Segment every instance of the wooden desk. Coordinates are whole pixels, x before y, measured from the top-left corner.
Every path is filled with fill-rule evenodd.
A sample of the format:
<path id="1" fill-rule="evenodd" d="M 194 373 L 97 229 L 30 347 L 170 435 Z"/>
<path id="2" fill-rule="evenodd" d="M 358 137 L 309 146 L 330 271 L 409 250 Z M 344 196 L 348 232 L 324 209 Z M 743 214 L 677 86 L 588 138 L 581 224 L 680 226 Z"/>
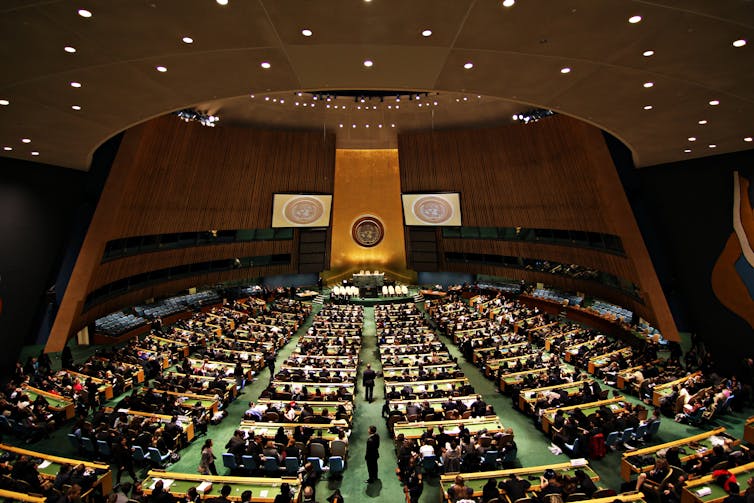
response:
<path id="1" fill-rule="evenodd" d="M 159 479 L 173 481 L 166 490 L 176 497 L 183 498 L 190 487 L 197 487 L 204 482 L 212 482 L 212 487 L 208 492 L 201 495 L 202 500 L 219 497 L 222 486 L 227 484 L 231 486 L 231 492 L 228 498 L 232 501 L 241 501 L 241 494 L 247 490 L 252 491 L 252 501 L 268 503 L 273 501 L 280 492 L 281 483 L 288 483 L 295 494 L 292 501 L 298 501 L 300 486 L 297 477 L 287 478 L 248 477 L 214 476 L 197 474 L 166 472 L 155 470 L 150 470 L 147 477 L 142 484 L 144 495 L 151 495 L 154 483 Z"/>
<path id="2" fill-rule="evenodd" d="M 681 499 L 681 503 L 721 503 L 728 495 L 721 486 L 717 485 L 712 475 L 706 475 L 706 476 L 688 481 L 687 485 L 683 489 Z M 745 489 L 747 479 L 754 476 L 754 463 L 743 465 L 728 470 L 735 475 L 739 485 Z M 695 491 L 706 487 L 710 488 L 711 493 L 705 496 L 699 496 Z"/>
<path id="3" fill-rule="evenodd" d="M 398 409 L 405 414 L 407 414 L 407 406 L 411 403 L 415 403 L 423 406 L 426 402 L 436 412 L 443 412 L 443 404 L 447 403 L 450 398 L 455 402 L 459 400 L 468 407 L 477 399 L 477 395 L 468 395 L 468 396 L 435 398 L 415 400 L 392 399 L 388 400 L 388 408 L 392 411 L 394 405 L 398 405 Z"/>
<path id="4" fill-rule="evenodd" d="M 19 455 L 25 455 L 31 458 L 41 459 L 50 463 L 45 467 L 38 467 L 39 474 L 46 479 L 54 480 L 62 465 L 66 464 L 74 466 L 82 464 L 87 468 L 94 470 L 98 470 L 102 472 L 94 483 L 92 487 L 101 487 L 102 494 L 106 495 L 112 492 L 112 472 L 109 465 L 105 464 L 61 457 L 20 448 L 4 444 L 0 444 L 0 451 L 10 452 Z"/>
<path id="5" fill-rule="evenodd" d="M 305 405 L 309 405 L 312 409 L 315 415 L 321 415 L 324 409 L 326 409 L 330 415 L 334 416 L 337 410 L 338 406 L 343 405 L 348 413 L 349 418 L 346 420 L 350 423 L 353 407 L 353 403 L 350 401 L 295 401 L 295 405 L 294 409 L 297 417 L 301 411 L 301 406 Z M 281 412 L 278 413 L 282 416 L 285 409 L 285 404 L 291 402 L 285 402 L 275 399 L 261 398 L 256 402 L 259 404 L 271 405 L 275 407 Z"/>
<path id="6" fill-rule="evenodd" d="M 701 371 L 698 371 L 678 379 L 655 386 L 653 390 L 653 396 L 652 400 L 654 405 L 658 407 L 661 405 L 662 398 L 671 394 L 674 386 L 680 385 L 689 379 L 697 377 L 701 375 Z"/>
<path id="7" fill-rule="evenodd" d="M 495 433 L 505 431 L 498 416 L 488 416 L 490 417 L 449 420 L 428 421 L 405 423 L 394 423 L 394 435 L 404 434 L 405 438 L 410 439 L 420 438 L 423 433 L 430 427 L 436 430 L 439 426 L 443 426 L 445 433 L 453 436 L 459 433 L 458 425 L 463 424 L 472 434 L 486 428 L 489 433 Z"/>
<path id="8" fill-rule="evenodd" d="M 67 373 L 72 377 L 79 380 L 83 386 L 88 378 L 89 379 L 98 384 L 98 389 L 104 396 L 106 400 L 112 399 L 114 395 L 113 390 L 112 384 L 107 381 L 103 379 L 91 376 L 77 372 L 69 370 L 62 370 L 58 373 Z"/>
<path id="9" fill-rule="evenodd" d="M 744 426 L 744 430 L 743 439 L 750 444 L 754 444 L 754 416 L 747 418 Z"/>
<path id="10" fill-rule="evenodd" d="M 596 370 L 601 368 L 607 365 L 612 361 L 611 359 L 612 357 L 622 353 L 627 356 L 631 355 L 633 351 L 632 348 L 627 347 L 590 358 L 588 362 L 588 373 L 594 374 Z"/>
<path id="11" fill-rule="evenodd" d="M 195 403 L 200 402 L 202 406 L 213 414 L 217 413 L 219 409 L 219 402 L 214 396 L 206 395 L 201 395 L 190 393 L 183 393 L 156 389 L 152 387 L 151 391 L 156 394 L 161 395 L 167 395 L 173 398 L 173 400 L 184 399 L 181 404 L 182 408 L 192 408 Z M 142 387 L 138 392 L 139 395 L 143 395 L 146 389 Z"/>
<path id="12" fill-rule="evenodd" d="M 596 411 L 603 406 L 609 407 L 615 412 L 625 410 L 621 404 L 625 399 L 622 395 L 611 399 L 603 400 L 581 404 L 558 408 L 553 408 L 545 410 L 542 415 L 542 428 L 545 434 L 549 433 L 555 414 L 559 409 L 566 413 L 579 409 L 587 416 Z"/>
<path id="13" fill-rule="evenodd" d="M 405 386 L 409 386 L 414 393 L 430 392 L 435 390 L 444 391 L 452 391 L 462 386 L 468 385 L 469 381 L 467 377 L 461 378 L 447 379 L 427 381 L 409 381 L 405 382 L 401 381 L 385 381 L 384 383 L 385 389 L 391 389 L 394 387 L 398 390 L 402 390 Z"/>
<path id="14" fill-rule="evenodd" d="M 130 417 L 133 416 L 137 416 L 145 418 L 156 418 L 161 423 L 167 424 L 172 420 L 172 416 L 132 410 L 128 409 L 118 409 L 117 412 L 121 412 L 126 414 Z M 195 438 L 194 424 L 191 420 L 185 423 L 180 423 L 186 436 L 187 441 L 190 442 Z M 113 409 L 107 408 L 104 410 L 108 413 L 112 412 Z"/>
<path id="15" fill-rule="evenodd" d="M 583 470 L 589 478 L 596 482 L 600 479 L 599 475 L 587 464 L 580 466 L 574 466 L 569 462 L 542 466 L 481 472 L 462 473 L 466 486 L 473 488 L 473 497 L 480 497 L 484 486 L 490 478 L 501 479 L 506 479 L 515 473 L 519 478 L 528 480 L 531 484 L 529 491 L 539 491 L 541 478 L 546 470 L 551 469 L 562 475 L 567 475 L 573 477 L 576 470 L 579 469 Z M 448 500 L 447 489 L 454 484 L 454 479 L 457 474 L 447 474 L 441 476 L 440 483 L 443 501 Z M 606 503 L 614 501 L 616 497 L 605 498 Z"/>
<path id="16" fill-rule="evenodd" d="M 654 465 L 640 466 L 634 463 L 638 456 L 654 455 L 660 450 L 672 447 L 687 447 L 689 452 L 679 456 L 682 462 L 686 462 L 693 458 L 698 452 L 703 452 L 705 455 L 711 454 L 713 446 L 710 437 L 717 436 L 721 436 L 733 441 L 733 445 L 739 445 L 741 441 L 725 433 L 725 428 L 721 427 L 714 430 L 669 442 L 628 452 L 623 453 L 621 463 L 621 476 L 625 481 L 629 481 L 633 473 L 649 472 Z"/>
<path id="17" fill-rule="evenodd" d="M 192 369 L 202 369 L 212 373 L 216 370 L 220 370 L 225 376 L 233 377 L 235 369 L 235 362 L 206 361 L 202 359 L 192 358 L 188 358 Z M 254 374 L 254 367 L 253 367 L 247 363 L 242 363 L 242 365 L 246 379 L 251 379 Z"/>
<path id="18" fill-rule="evenodd" d="M 518 407 L 521 411 L 532 414 L 535 412 L 534 407 L 540 393 L 559 390 L 562 391 L 567 391 L 569 396 L 572 396 L 579 393 L 584 383 L 593 383 L 592 379 L 591 379 L 539 388 L 534 388 L 520 391 Z"/>
<path id="19" fill-rule="evenodd" d="M 23 383 L 22 388 L 29 397 L 32 403 L 37 396 L 41 396 L 47 400 L 50 410 L 57 413 L 61 413 L 65 415 L 66 420 L 74 417 L 75 413 L 75 406 L 72 399 L 58 395 L 36 388 L 35 388 Z"/>
<path id="20" fill-rule="evenodd" d="M 349 429 L 346 420 L 334 420 L 328 424 L 308 423 L 279 423 L 246 421 L 242 421 L 239 427 L 240 430 L 245 431 L 252 432 L 256 435 L 260 435 L 266 438 L 272 439 L 275 435 L 281 426 L 289 437 L 292 435 L 296 427 L 302 426 L 306 429 L 313 430 L 315 435 L 319 436 L 319 431 L 325 440 L 334 440 L 338 438 L 338 434 L 329 432 L 330 428 L 337 427 L 345 430 Z M 347 431 L 347 434 L 351 433 Z"/>
<path id="21" fill-rule="evenodd" d="M 46 498 L 42 496 L 38 496 L 27 494 L 17 492 L 3 489 L 0 489 L 0 498 L 3 498 L 4 501 L 20 501 L 34 503 L 46 503 Z"/>

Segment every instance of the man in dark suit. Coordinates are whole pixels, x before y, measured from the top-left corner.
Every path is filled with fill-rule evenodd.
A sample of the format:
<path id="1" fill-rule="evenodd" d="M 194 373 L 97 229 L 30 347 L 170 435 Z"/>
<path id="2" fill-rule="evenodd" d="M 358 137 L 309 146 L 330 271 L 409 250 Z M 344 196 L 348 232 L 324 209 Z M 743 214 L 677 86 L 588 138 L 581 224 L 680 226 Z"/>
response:
<path id="1" fill-rule="evenodd" d="M 365 399 L 371 403 L 373 400 L 373 393 L 375 382 L 376 376 L 376 372 L 372 369 L 369 363 L 363 373 L 363 385 L 365 389 Z"/>
<path id="2" fill-rule="evenodd" d="M 365 460 L 367 465 L 369 477 L 366 483 L 375 483 L 378 479 L 378 464 L 380 440 L 379 434 L 377 433 L 376 426 L 373 425 L 368 428 L 369 436 L 366 443 L 366 447 Z"/>

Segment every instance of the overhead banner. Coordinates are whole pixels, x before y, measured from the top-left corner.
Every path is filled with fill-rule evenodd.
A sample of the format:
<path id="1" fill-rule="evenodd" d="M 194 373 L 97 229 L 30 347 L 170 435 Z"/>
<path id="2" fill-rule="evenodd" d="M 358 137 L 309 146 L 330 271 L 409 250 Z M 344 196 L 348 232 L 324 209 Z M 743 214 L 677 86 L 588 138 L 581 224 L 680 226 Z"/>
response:
<path id="1" fill-rule="evenodd" d="M 329 227 L 330 221 L 332 195 L 281 194 L 274 194 L 273 205 L 272 228 L 300 227 Z"/>
<path id="2" fill-rule="evenodd" d="M 437 193 L 433 194 L 402 194 L 403 209 L 405 225 L 410 226 L 461 226 L 460 198 L 459 193 Z"/>

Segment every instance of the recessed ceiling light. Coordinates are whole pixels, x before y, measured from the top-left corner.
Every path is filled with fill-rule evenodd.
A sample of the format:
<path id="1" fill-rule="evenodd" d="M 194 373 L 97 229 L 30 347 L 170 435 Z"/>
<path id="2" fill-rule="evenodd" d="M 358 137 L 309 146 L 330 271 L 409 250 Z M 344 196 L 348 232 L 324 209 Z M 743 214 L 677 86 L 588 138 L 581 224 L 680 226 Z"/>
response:
<path id="1" fill-rule="evenodd" d="M 733 42 L 733 46 L 739 48 L 745 46 L 747 43 L 748 42 L 744 39 L 738 39 Z"/>
<path id="2" fill-rule="evenodd" d="M 645 57 L 649 57 L 654 55 L 654 51 L 652 50 L 648 50 L 646 51 L 645 51 L 641 54 Z"/>
<path id="3" fill-rule="evenodd" d="M 502 4 L 505 7 L 510 7 L 514 5 L 515 4 L 515 0 L 504 0 Z"/>
<path id="4" fill-rule="evenodd" d="M 271 68 L 271 64 L 269 62 L 265 61 L 263 62 L 261 62 L 260 65 L 263 69 L 267 69 Z"/>
<path id="5" fill-rule="evenodd" d="M 746 142 L 752 142 L 753 140 L 753 138 L 751 137 L 745 137 L 744 140 Z"/>
<path id="6" fill-rule="evenodd" d="M 690 137 L 689 136 L 688 141 L 692 142 L 696 141 L 696 137 L 692 137 L 694 136 Z"/>
<path id="7" fill-rule="evenodd" d="M 21 143 L 27 143 L 25 144 L 31 143 L 31 139 L 27 138 L 23 138 L 21 141 L 23 142 Z"/>
<path id="8" fill-rule="evenodd" d="M 708 144 L 709 148 L 715 148 L 718 146 L 715 144 L 709 144 L 709 146 Z"/>
<path id="9" fill-rule="evenodd" d="M 644 88 L 650 88 L 654 86 L 654 83 L 652 82 L 645 82 L 643 85 Z"/>
<path id="10" fill-rule="evenodd" d="M 471 62 L 468 62 L 463 65 L 464 69 L 472 69 L 474 66 L 475 65 Z"/>
<path id="11" fill-rule="evenodd" d="M 365 127 L 368 128 L 371 126 L 368 124 L 366 124 Z"/>
<path id="12" fill-rule="evenodd" d="M 78 13 L 81 17 L 88 18 L 92 17 L 92 15 L 93 15 L 91 11 L 84 9 L 80 9 L 79 8 Z"/>
<path id="13" fill-rule="evenodd" d="M 0 105 L 5 106 L 9 105 L 10 102 L 8 100 L 4 99 L 0 99 Z"/>
<path id="14" fill-rule="evenodd" d="M 216 1 L 218 4 L 223 6 L 228 5 L 228 0 L 216 0 Z"/>
<path id="15" fill-rule="evenodd" d="M 686 153 L 690 153 L 691 151 L 691 149 L 685 149 L 684 152 Z"/>
<path id="16" fill-rule="evenodd" d="M 156 69 L 159 72 L 163 73 L 167 72 L 167 68 L 164 66 L 157 66 Z"/>
<path id="17" fill-rule="evenodd" d="M 80 111 L 82 108 L 81 106 L 77 105 L 72 105 L 71 108 L 76 111 Z"/>
<path id="18" fill-rule="evenodd" d="M 76 51 L 76 49 L 74 47 L 70 46 L 66 46 L 65 48 L 64 46 L 64 51 L 70 53 L 75 53 Z"/>
<path id="19" fill-rule="evenodd" d="M 8 146 L 4 146 L 3 149 L 6 151 L 12 151 L 12 147 Z"/>
<path id="20" fill-rule="evenodd" d="M 303 29 L 301 32 L 303 36 L 309 37 L 313 35 L 313 32 L 309 29 Z"/>
<path id="21" fill-rule="evenodd" d="M 700 125 L 706 125 L 708 121 L 706 120 L 699 120 L 698 123 Z"/>
<path id="22" fill-rule="evenodd" d="M 390 127 L 395 128 L 395 124 L 394 123 L 390 125 L 392 126 Z"/>
<path id="23" fill-rule="evenodd" d="M 182 42 L 187 43 L 185 44 L 190 44 L 194 42 L 193 38 L 186 36 L 182 38 Z"/>
<path id="24" fill-rule="evenodd" d="M 633 15 L 635 16 L 630 17 L 628 21 L 628 22 L 632 24 L 636 24 L 642 21 L 642 17 L 638 15 Z"/>
<path id="25" fill-rule="evenodd" d="M 79 88 L 83 85 L 81 83 L 73 81 L 74 82 L 70 82 L 70 86 L 75 88 Z"/>
<path id="26" fill-rule="evenodd" d="M 356 128 L 356 124 L 352 124 L 352 128 Z"/>
<path id="27" fill-rule="evenodd" d="M 645 110 L 652 110 L 653 108 L 653 106 L 651 105 L 646 105 L 642 108 Z"/>
<path id="28" fill-rule="evenodd" d="M 709 100 L 709 105 L 714 106 L 715 106 L 719 105 L 720 101 L 718 100 L 711 100 L 710 102 Z"/>
<path id="29" fill-rule="evenodd" d="M 565 68 L 561 68 L 560 72 L 563 74 L 566 74 L 571 72 L 571 68 L 567 67 L 563 67 Z"/>
<path id="30" fill-rule="evenodd" d="M 432 35 L 432 30 L 428 29 L 426 29 L 422 31 L 422 36 L 427 37 L 428 37 Z"/>
<path id="31" fill-rule="evenodd" d="M 39 154 L 39 152 L 37 151 L 32 151 L 31 154 L 33 156 L 38 156 Z"/>
<path id="32" fill-rule="evenodd" d="M 367 67 L 368 68 L 372 67 L 374 63 L 373 62 L 373 61 L 368 59 L 363 61 L 363 66 Z"/>

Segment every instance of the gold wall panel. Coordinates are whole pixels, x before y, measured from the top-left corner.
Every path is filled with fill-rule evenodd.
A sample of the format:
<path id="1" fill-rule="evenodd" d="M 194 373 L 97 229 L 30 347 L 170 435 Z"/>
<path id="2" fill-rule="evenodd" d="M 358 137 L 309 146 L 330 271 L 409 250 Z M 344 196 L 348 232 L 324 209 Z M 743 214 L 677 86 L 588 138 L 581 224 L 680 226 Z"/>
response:
<path id="1" fill-rule="evenodd" d="M 362 269 L 387 271 L 401 278 L 408 273 L 406 264 L 398 155 L 397 149 L 381 150 L 336 150 L 332 227 L 331 270 L 324 277 L 329 281 L 335 281 Z M 362 216 L 373 216 L 378 218 L 384 227 L 384 237 L 377 245 L 370 247 L 359 246 L 352 236 L 352 225 Z"/>

